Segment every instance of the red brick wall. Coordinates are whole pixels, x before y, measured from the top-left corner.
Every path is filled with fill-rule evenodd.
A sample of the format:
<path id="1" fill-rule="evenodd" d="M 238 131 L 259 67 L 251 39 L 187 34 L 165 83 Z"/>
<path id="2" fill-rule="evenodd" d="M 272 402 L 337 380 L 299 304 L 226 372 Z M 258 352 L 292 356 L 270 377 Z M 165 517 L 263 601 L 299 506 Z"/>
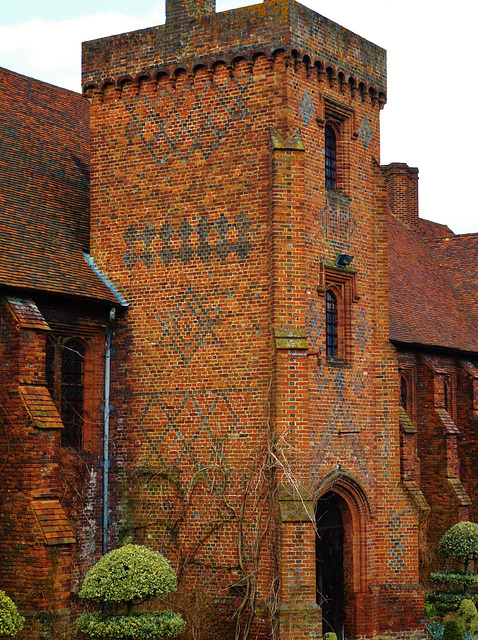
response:
<path id="1" fill-rule="evenodd" d="M 474 519 L 476 510 L 476 450 L 474 434 L 476 420 L 473 410 L 474 404 L 473 391 L 474 371 L 473 367 L 466 369 L 460 361 L 450 356 L 416 352 L 399 349 L 399 359 L 404 368 L 412 372 L 409 376 L 410 388 L 408 414 L 417 434 L 405 434 L 404 438 L 416 440 L 418 457 L 417 468 L 411 470 L 430 508 L 430 514 L 423 513 L 423 526 L 426 533 L 426 546 L 422 547 L 421 564 L 421 579 L 427 585 L 430 571 L 436 569 L 443 561 L 438 557 L 437 550 L 440 538 L 449 527 L 463 519 Z M 443 376 L 448 376 L 450 381 L 450 402 L 448 412 L 444 412 Z M 414 451 L 409 450 L 403 453 L 408 457 L 409 463 L 413 464 Z"/>
<path id="2" fill-rule="evenodd" d="M 98 463 L 98 448 L 101 442 L 101 420 L 100 405 L 103 397 L 104 315 L 93 307 L 71 303 L 66 307 L 38 297 L 37 315 L 45 328 L 32 327 L 15 317 L 10 303 L 5 300 L 0 308 L 1 352 L 0 403 L 1 417 L 0 458 L 2 470 L 2 485 L 0 489 L 0 562 L 3 589 L 13 598 L 26 618 L 25 627 L 18 638 L 63 638 L 72 625 L 70 596 L 72 589 L 77 590 L 79 580 L 99 552 L 99 519 L 101 511 L 100 481 L 92 481 L 102 475 Z M 45 387 L 45 358 L 46 336 L 50 330 L 59 334 L 76 335 L 83 334 L 88 345 L 85 373 L 85 440 L 89 450 L 72 450 L 61 446 L 61 422 L 58 415 L 49 426 L 31 417 L 29 412 L 33 407 L 24 401 L 32 389 L 50 396 Z M 44 416 L 52 416 L 55 411 L 51 398 L 41 408 Z M 73 544 L 72 528 L 77 534 L 78 545 Z"/>
<path id="3" fill-rule="evenodd" d="M 116 492 L 118 533 L 165 550 L 179 573 L 182 588 L 195 583 L 224 598 L 246 579 L 260 601 L 268 601 L 279 576 L 282 596 L 281 634 L 304 638 L 321 630 L 315 605 L 314 530 L 306 515 L 296 525 L 281 524 L 274 505 L 276 484 L 310 493 L 309 504 L 331 488 L 341 496 L 349 553 L 348 632 L 368 636 L 417 625 L 422 596 L 416 585 L 418 578 L 418 520 L 412 502 L 401 486 L 396 364 L 388 339 L 386 224 L 386 191 L 379 169 L 379 106 L 385 96 L 384 52 L 297 4 L 269 3 L 208 17 L 181 30 L 169 25 L 85 44 L 83 78 L 91 100 L 92 226 L 91 250 L 97 263 L 131 303 L 126 316 L 118 322 L 115 338 L 113 421 L 117 479 Z M 328 363 L 325 352 L 325 286 L 331 278 L 343 292 L 345 361 Z M 339 193 L 324 193 L 324 122 L 333 116 L 340 125 Z M 300 602 L 314 620 L 307 628 L 299 623 L 292 594 L 299 582 L 304 595 Z M 338 253 L 354 254 L 353 269 L 339 271 L 333 267 Z M 385 614 L 392 602 L 398 613 L 393 619 Z"/>

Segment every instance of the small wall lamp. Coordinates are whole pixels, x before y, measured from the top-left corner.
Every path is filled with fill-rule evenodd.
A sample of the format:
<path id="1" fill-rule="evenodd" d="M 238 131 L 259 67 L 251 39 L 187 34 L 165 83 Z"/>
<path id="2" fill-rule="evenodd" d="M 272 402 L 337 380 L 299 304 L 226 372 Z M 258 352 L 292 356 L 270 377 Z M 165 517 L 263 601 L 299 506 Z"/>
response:
<path id="1" fill-rule="evenodd" d="M 339 267 L 347 267 L 352 261 L 354 257 L 354 256 L 346 254 L 339 254 L 336 259 L 335 265 Z"/>

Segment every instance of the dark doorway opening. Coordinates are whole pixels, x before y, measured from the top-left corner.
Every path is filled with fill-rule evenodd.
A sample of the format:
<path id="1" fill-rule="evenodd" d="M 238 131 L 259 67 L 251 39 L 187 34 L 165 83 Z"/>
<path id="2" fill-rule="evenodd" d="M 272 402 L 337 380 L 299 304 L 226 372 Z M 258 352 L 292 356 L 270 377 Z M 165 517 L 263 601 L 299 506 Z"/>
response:
<path id="1" fill-rule="evenodd" d="M 336 633 L 338 640 L 343 640 L 344 636 L 344 567 L 343 524 L 341 511 L 337 503 L 337 498 L 334 493 L 328 492 L 318 500 L 316 512 L 317 533 L 316 540 L 316 569 L 317 591 L 317 604 L 322 608 L 322 616 L 323 634 L 330 632 Z"/>

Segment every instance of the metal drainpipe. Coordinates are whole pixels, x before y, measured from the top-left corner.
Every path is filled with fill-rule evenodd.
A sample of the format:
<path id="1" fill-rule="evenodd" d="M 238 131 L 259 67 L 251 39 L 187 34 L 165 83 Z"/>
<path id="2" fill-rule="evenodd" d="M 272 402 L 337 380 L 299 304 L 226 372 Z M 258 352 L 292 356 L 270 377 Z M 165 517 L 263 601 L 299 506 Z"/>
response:
<path id="1" fill-rule="evenodd" d="M 110 436 L 109 431 L 110 405 L 110 377 L 111 355 L 111 348 L 113 325 L 116 313 L 115 307 L 111 307 L 110 312 L 106 340 L 105 354 L 104 401 L 104 427 L 103 450 L 103 507 L 102 530 L 102 551 L 103 555 L 107 553 L 108 549 L 108 519 L 109 497 L 109 440 Z"/>

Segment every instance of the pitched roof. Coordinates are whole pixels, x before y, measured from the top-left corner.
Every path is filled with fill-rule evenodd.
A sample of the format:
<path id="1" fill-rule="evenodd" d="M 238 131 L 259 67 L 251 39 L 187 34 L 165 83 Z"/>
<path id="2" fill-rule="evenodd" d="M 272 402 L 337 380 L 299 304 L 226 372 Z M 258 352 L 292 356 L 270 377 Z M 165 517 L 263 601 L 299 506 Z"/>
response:
<path id="1" fill-rule="evenodd" d="M 478 318 L 478 233 L 457 235 L 440 239 L 427 240 L 427 245 L 431 250 L 436 261 L 467 306 L 468 311 Z"/>
<path id="2" fill-rule="evenodd" d="M 16 287 L 117 302 L 117 299 L 86 262 L 83 253 L 88 251 L 89 239 L 89 119 L 88 105 L 80 95 L 0 68 L 0 235 L 2 239 L 2 251 L 0 255 L 0 285 Z"/>
<path id="3" fill-rule="evenodd" d="M 478 352 L 478 306 L 472 307 L 472 300 L 478 301 L 476 286 L 478 271 L 478 241 L 466 240 L 466 236 L 453 236 L 449 239 L 424 240 L 421 235 L 406 227 L 395 216 L 389 215 L 389 263 L 390 303 L 390 338 L 395 341 Z M 473 290 L 472 294 L 464 295 L 468 287 Z M 478 234 L 469 234 L 474 238 L 478 238 Z M 467 249 L 472 255 L 466 254 Z"/>

